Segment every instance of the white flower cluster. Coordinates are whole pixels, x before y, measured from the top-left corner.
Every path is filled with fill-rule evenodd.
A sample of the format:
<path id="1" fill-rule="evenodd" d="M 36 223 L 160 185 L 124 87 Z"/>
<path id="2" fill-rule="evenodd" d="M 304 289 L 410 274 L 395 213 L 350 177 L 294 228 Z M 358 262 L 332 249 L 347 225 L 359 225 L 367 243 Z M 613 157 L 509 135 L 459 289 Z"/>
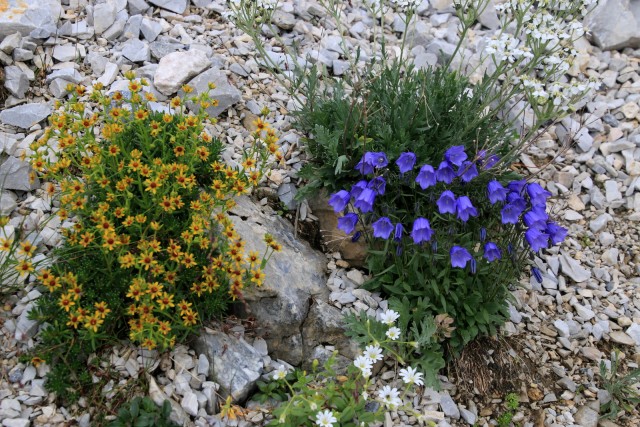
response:
<path id="1" fill-rule="evenodd" d="M 327 409 L 328 410 L 321 411 L 316 414 L 316 420 L 315 422 L 317 426 L 324 427 L 333 427 L 333 423 L 335 423 L 338 421 L 334 415 L 332 411 Z"/>
<path id="2" fill-rule="evenodd" d="M 485 48 L 485 52 L 493 56 L 497 62 L 501 62 L 506 61 L 512 64 L 522 59 L 529 60 L 533 58 L 533 54 L 530 48 L 524 46 L 520 40 L 507 33 L 503 33 L 499 37 L 495 37 L 489 40 Z"/>
<path id="3" fill-rule="evenodd" d="M 279 365 L 277 369 L 273 372 L 272 376 L 273 380 L 280 380 L 285 378 L 288 372 L 287 367 L 286 369 L 284 365 Z"/>

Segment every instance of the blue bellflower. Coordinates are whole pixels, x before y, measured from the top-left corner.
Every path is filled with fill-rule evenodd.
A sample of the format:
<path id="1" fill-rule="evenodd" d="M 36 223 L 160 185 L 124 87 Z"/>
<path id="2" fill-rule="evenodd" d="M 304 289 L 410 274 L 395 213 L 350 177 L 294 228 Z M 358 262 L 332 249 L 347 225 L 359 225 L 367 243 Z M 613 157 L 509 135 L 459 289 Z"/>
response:
<path id="1" fill-rule="evenodd" d="M 419 172 L 415 180 L 420 186 L 424 190 L 436 184 L 436 176 L 434 168 L 430 165 L 426 164 L 421 167 Z"/>
<path id="2" fill-rule="evenodd" d="M 401 223 L 397 223 L 395 227 L 394 237 L 394 241 L 398 242 L 402 240 L 404 229 L 403 225 Z"/>
<path id="3" fill-rule="evenodd" d="M 507 194 L 507 190 L 498 181 L 494 180 L 489 182 L 487 186 L 488 196 L 490 203 L 494 204 L 498 202 L 505 202 Z"/>
<path id="4" fill-rule="evenodd" d="M 428 220 L 420 217 L 415 220 L 412 227 L 411 236 L 415 244 L 419 244 L 423 242 L 428 242 L 431 238 L 433 234 L 433 230 L 431 229 L 430 224 Z"/>
<path id="5" fill-rule="evenodd" d="M 377 169 L 385 167 L 388 165 L 388 160 L 386 154 L 383 152 L 369 152 L 365 153 L 366 161 Z"/>
<path id="6" fill-rule="evenodd" d="M 385 217 L 382 217 L 372 224 L 373 230 L 373 236 L 379 238 L 388 239 L 394 229 L 394 227 L 389 218 Z"/>
<path id="7" fill-rule="evenodd" d="M 376 195 L 373 189 L 365 188 L 355 200 L 354 207 L 365 213 L 373 211 L 373 207 L 375 200 Z"/>
<path id="8" fill-rule="evenodd" d="M 474 217 L 478 215 L 478 211 L 472 204 L 471 200 L 466 196 L 460 196 L 456 201 L 456 209 L 457 217 L 464 222 L 467 222 L 470 216 Z"/>
<path id="9" fill-rule="evenodd" d="M 436 178 L 439 182 L 443 182 L 449 185 L 455 179 L 456 175 L 453 169 L 451 164 L 447 161 L 440 162 L 440 164 L 436 172 Z"/>
<path id="10" fill-rule="evenodd" d="M 523 221 L 526 226 L 530 228 L 534 228 L 543 229 L 547 226 L 548 215 L 543 207 L 535 206 L 524 214 Z"/>
<path id="11" fill-rule="evenodd" d="M 466 183 L 471 181 L 474 178 L 478 176 L 477 168 L 475 163 L 468 161 L 463 162 L 458 171 L 458 175 L 462 181 Z"/>
<path id="12" fill-rule="evenodd" d="M 454 165 L 460 167 L 467 158 L 468 157 L 464 150 L 465 150 L 465 146 L 452 146 L 445 152 L 444 157 L 449 163 Z"/>
<path id="13" fill-rule="evenodd" d="M 524 209 L 519 204 L 509 203 L 502 207 L 501 214 L 501 220 L 503 224 L 516 224 L 519 220 L 520 215 Z"/>
<path id="14" fill-rule="evenodd" d="M 562 242 L 566 238 L 567 234 L 567 229 L 558 225 L 554 222 L 548 222 L 546 225 L 546 231 L 550 237 L 552 245 L 556 245 Z"/>
<path id="15" fill-rule="evenodd" d="M 349 202 L 351 195 L 345 190 L 341 190 L 331 196 L 329 200 L 329 203 L 333 208 L 335 212 L 340 212 L 344 210 L 346 206 Z"/>
<path id="16" fill-rule="evenodd" d="M 523 180 L 517 180 L 511 181 L 508 185 L 507 183 L 507 188 L 512 192 L 517 193 L 518 195 L 522 194 L 522 192 L 526 184 L 526 179 L 521 179 Z"/>
<path id="17" fill-rule="evenodd" d="M 342 217 L 338 218 L 338 228 L 347 234 L 351 234 L 355 228 L 355 226 L 358 220 L 358 215 L 354 213 L 347 213 Z"/>
<path id="18" fill-rule="evenodd" d="M 362 180 L 353 185 L 350 191 L 350 195 L 355 199 L 357 199 L 360 195 L 362 191 L 363 190 L 368 187 L 368 183 L 366 180 Z"/>
<path id="19" fill-rule="evenodd" d="M 483 169 L 488 170 L 495 166 L 500 160 L 501 158 L 497 155 L 493 154 L 488 157 L 484 162 L 484 164 Z"/>
<path id="20" fill-rule="evenodd" d="M 536 206 L 540 206 L 545 207 L 547 199 L 551 196 L 551 193 L 543 188 L 543 187 L 536 183 L 531 183 L 527 185 L 526 189 L 531 205 Z"/>
<path id="21" fill-rule="evenodd" d="M 363 158 L 356 164 L 355 169 L 359 172 L 364 175 L 368 175 L 374 173 L 374 166 L 366 161 L 364 155 Z"/>
<path id="22" fill-rule="evenodd" d="M 541 249 L 546 249 L 549 245 L 549 235 L 546 233 L 536 228 L 529 228 L 525 233 L 525 238 L 534 252 L 537 252 Z"/>
<path id="23" fill-rule="evenodd" d="M 484 252 L 483 256 L 488 262 L 492 262 L 492 261 L 501 259 L 501 252 L 498 246 L 493 242 L 487 242 L 484 246 Z"/>
<path id="24" fill-rule="evenodd" d="M 436 203 L 441 214 L 449 213 L 454 214 L 456 213 L 456 198 L 453 192 L 449 190 L 444 190 L 440 197 Z"/>
<path id="25" fill-rule="evenodd" d="M 386 187 L 386 180 L 381 176 L 379 176 L 374 178 L 368 183 L 367 187 L 374 190 L 375 191 L 377 195 L 382 195 L 385 193 Z"/>
<path id="26" fill-rule="evenodd" d="M 403 152 L 399 157 L 396 162 L 401 174 L 403 174 L 413 169 L 416 161 L 416 155 L 411 152 Z"/>
<path id="27" fill-rule="evenodd" d="M 450 251 L 451 265 L 452 267 L 465 268 L 467 263 L 472 260 L 472 257 L 468 250 L 462 247 L 458 246 L 453 246 Z"/>

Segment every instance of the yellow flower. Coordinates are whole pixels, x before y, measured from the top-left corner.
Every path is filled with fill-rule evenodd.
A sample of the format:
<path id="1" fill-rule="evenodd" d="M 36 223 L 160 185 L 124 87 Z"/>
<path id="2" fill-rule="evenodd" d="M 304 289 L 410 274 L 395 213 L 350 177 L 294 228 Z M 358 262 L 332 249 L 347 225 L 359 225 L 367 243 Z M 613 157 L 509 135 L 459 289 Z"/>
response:
<path id="1" fill-rule="evenodd" d="M 173 301 L 174 295 L 163 292 L 159 297 L 157 300 L 157 304 L 159 305 L 161 310 L 163 310 L 167 308 L 174 307 L 175 305 Z"/>
<path id="2" fill-rule="evenodd" d="M 95 315 L 98 316 L 102 319 L 106 318 L 106 315 L 112 311 L 107 307 L 106 302 L 102 301 L 103 302 L 96 302 L 94 305 L 96 311 Z"/>
<path id="3" fill-rule="evenodd" d="M 36 356 L 31 359 L 31 363 L 34 367 L 38 368 L 40 364 L 45 363 L 46 363 L 44 360 L 39 357 Z"/>
<path id="4" fill-rule="evenodd" d="M 144 294 L 139 283 L 135 282 L 130 285 L 128 292 L 126 296 L 135 300 L 135 301 L 139 301 L 140 297 Z"/>
<path id="5" fill-rule="evenodd" d="M 146 222 L 147 218 L 145 215 L 141 214 L 137 215 L 136 214 L 135 220 L 140 224 L 144 224 Z"/>
<path id="6" fill-rule="evenodd" d="M 35 252 L 36 248 L 35 246 L 31 244 L 29 240 L 26 240 L 21 243 L 20 244 L 21 248 L 18 252 L 19 254 L 24 255 L 29 257 L 33 256 L 34 251 Z"/>
<path id="7" fill-rule="evenodd" d="M 193 312 L 190 308 L 185 313 L 181 314 L 183 319 L 183 323 L 185 326 L 189 326 L 194 325 L 197 323 L 197 313 Z"/>
<path id="8" fill-rule="evenodd" d="M 34 268 L 32 264 L 29 260 L 22 260 L 16 265 L 15 269 L 20 273 L 20 275 L 28 274 L 34 271 Z"/>
<path id="9" fill-rule="evenodd" d="M 187 84 L 185 84 L 180 88 L 187 94 L 193 92 L 193 87 Z"/>
<path id="10" fill-rule="evenodd" d="M 161 187 L 161 183 L 156 179 L 152 180 L 148 179 L 143 182 L 146 187 L 145 191 L 147 191 L 153 194 L 156 194 L 158 189 Z"/>
<path id="11" fill-rule="evenodd" d="M 85 324 L 85 328 L 95 333 L 98 329 L 103 323 L 104 321 L 100 316 L 100 314 L 96 312 L 91 316 L 87 318 Z"/>
<path id="12" fill-rule="evenodd" d="M 110 251 L 114 250 L 115 248 L 116 247 L 120 245 L 120 242 L 115 233 L 111 232 L 106 232 L 103 236 L 103 242 L 102 247 L 107 249 Z"/>
<path id="13" fill-rule="evenodd" d="M 159 321 L 158 328 L 159 332 L 163 335 L 167 335 L 171 330 L 171 328 L 168 321 L 161 321 L 160 323 Z"/>
<path id="14" fill-rule="evenodd" d="M 135 266 L 135 259 L 134 255 L 130 253 L 126 253 L 118 258 L 118 260 L 122 268 L 130 268 Z"/>
<path id="15" fill-rule="evenodd" d="M 155 260 L 152 253 L 148 252 L 144 252 L 139 256 L 138 260 L 138 264 L 147 271 L 151 267 L 157 264 L 157 260 Z"/>
<path id="16" fill-rule="evenodd" d="M 66 312 L 69 312 L 71 307 L 75 304 L 73 296 L 70 294 L 62 294 L 60 298 L 58 303 L 62 309 L 63 308 Z"/>
<path id="17" fill-rule="evenodd" d="M 191 311 L 190 307 L 192 306 L 192 303 L 186 302 L 185 300 L 181 300 L 178 304 L 178 309 L 180 310 L 180 314 L 181 316 L 185 314 L 186 313 Z"/>
<path id="18" fill-rule="evenodd" d="M 157 231 L 160 230 L 161 226 L 161 224 L 159 222 L 155 221 L 151 221 L 150 223 L 150 227 L 153 231 Z"/>
<path id="19" fill-rule="evenodd" d="M 8 251 L 12 248 L 13 244 L 13 239 L 1 238 L 0 239 L 0 250 L 4 251 Z"/>
<path id="20" fill-rule="evenodd" d="M 153 299 L 160 297 L 163 287 L 160 283 L 157 282 L 153 282 L 148 285 L 147 292 Z"/>

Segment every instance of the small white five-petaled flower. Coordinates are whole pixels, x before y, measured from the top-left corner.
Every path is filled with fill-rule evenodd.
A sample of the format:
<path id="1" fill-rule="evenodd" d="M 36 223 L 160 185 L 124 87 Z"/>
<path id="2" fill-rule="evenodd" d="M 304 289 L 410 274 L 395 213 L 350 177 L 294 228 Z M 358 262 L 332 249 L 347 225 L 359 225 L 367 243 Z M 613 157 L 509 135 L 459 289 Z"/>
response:
<path id="1" fill-rule="evenodd" d="M 399 328 L 394 326 L 394 327 L 389 328 L 386 332 L 386 336 L 393 341 L 397 340 L 400 337 L 401 331 Z"/>
<path id="2" fill-rule="evenodd" d="M 379 345 L 375 344 L 376 345 L 370 345 L 366 347 L 364 352 L 364 356 L 369 359 L 373 362 L 375 362 L 383 359 L 381 347 L 380 349 Z"/>
<path id="3" fill-rule="evenodd" d="M 333 423 L 337 422 L 337 420 L 334 416 L 331 410 L 324 410 L 324 411 L 318 412 L 316 415 L 316 425 L 323 427 L 333 427 Z"/>
<path id="4" fill-rule="evenodd" d="M 385 311 L 379 315 L 379 320 L 383 323 L 389 325 L 393 325 L 395 321 L 399 318 L 399 314 L 396 312 L 392 310 L 387 310 Z"/>
<path id="5" fill-rule="evenodd" d="M 280 380 L 285 378 L 287 374 L 287 371 L 284 365 L 279 365 L 277 369 L 273 372 L 273 374 L 272 378 L 275 380 Z"/>
<path id="6" fill-rule="evenodd" d="M 407 367 L 409 368 L 399 370 L 400 376 L 404 382 L 408 384 L 413 383 L 421 387 L 424 383 L 422 379 L 423 374 L 417 371 L 417 369 L 411 367 Z"/>

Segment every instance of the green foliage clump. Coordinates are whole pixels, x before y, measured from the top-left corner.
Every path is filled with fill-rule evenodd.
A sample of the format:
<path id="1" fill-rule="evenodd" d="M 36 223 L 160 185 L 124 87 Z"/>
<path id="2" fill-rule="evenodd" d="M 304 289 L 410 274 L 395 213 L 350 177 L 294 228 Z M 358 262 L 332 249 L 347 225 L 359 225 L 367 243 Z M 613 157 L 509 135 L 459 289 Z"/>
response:
<path id="1" fill-rule="evenodd" d="M 179 426 L 170 420 L 171 406 L 169 401 L 165 400 L 162 406 L 158 407 L 149 397 L 135 397 L 118 411 L 117 418 L 109 423 L 107 427 L 177 427 Z"/>
<path id="2" fill-rule="evenodd" d="M 484 113 L 486 106 L 481 96 L 463 75 L 443 68 L 416 69 L 411 65 L 404 66 L 397 62 L 384 62 L 379 72 L 369 71 L 364 73 L 365 77 L 351 88 L 345 81 L 336 79 L 329 86 L 315 81 L 312 72 L 307 93 L 308 100 L 299 111 L 294 112 L 297 127 L 309 137 L 304 141 L 311 159 L 303 168 L 300 175 L 309 181 L 300 195 L 313 195 L 323 188 L 330 192 L 336 191 L 358 180 L 360 175 L 355 169 L 356 163 L 366 151 L 384 152 L 391 158 L 397 158 L 402 152 L 412 151 L 416 154 L 418 163 L 431 163 L 439 160 L 450 146 L 463 145 L 471 151 L 477 151 L 490 142 L 494 144 L 500 141 L 502 149 L 494 154 L 503 155 L 508 148 L 508 143 L 516 138 L 506 122 Z"/>
<path id="3" fill-rule="evenodd" d="M 607 370 L 607 366 L 604 361 L 600 361 L 600 379 L 601 385 L 609 394 L 610 400 L 601 406 L 601 410 L 605 419 L 616 419 L 622 410 L 627 411 L 629 413 L 637 412 L 640 404 L 640 368 L 634 369 L 624 375 L 619 374 L 620 364 L 618 351 L 613 351 L 611 361 L 611 368 Z"/>

